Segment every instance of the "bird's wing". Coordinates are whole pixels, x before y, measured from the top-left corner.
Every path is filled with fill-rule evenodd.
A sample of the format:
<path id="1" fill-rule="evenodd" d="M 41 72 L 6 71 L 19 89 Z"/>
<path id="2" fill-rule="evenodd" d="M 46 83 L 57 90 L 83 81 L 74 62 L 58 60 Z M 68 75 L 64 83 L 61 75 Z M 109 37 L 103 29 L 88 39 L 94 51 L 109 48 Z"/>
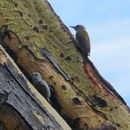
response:
<path id="1" fill-rule="evenodd" d="M 50 97 L 50 89 L 48 85 L 45 81 L 39 81 L 35 83 L 36 88 L 38 89 L 40 93 L 46 97 Z"/>
<path id="2" fill-rule="evenodd" d="M 90 45 L 90 40 L 88 34 L 85 30 L 81 30 L 77 32 L 76 35 L 77 40 L 78 40 L 82 50 L 85 51 L 87 51 L 87 53 L 90 53 L 90 48 L 91 50 Z"/>

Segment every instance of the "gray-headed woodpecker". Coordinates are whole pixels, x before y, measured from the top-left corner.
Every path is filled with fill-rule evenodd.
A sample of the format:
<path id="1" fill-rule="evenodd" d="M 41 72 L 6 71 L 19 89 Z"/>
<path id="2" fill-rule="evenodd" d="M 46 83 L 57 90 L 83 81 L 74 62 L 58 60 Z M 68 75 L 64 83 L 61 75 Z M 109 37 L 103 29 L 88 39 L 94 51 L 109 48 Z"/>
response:
<path id="1" fill-rule="evenodd" d="M 88 33 L 86 30 L 85 26 L 81 25 L 78 25 L 74 26 L 70 26 L 70 27 L 75 29 L 76 31 L 76 47 L 79 48 L 83 56 L 83 58 L 87 58 L 90 54 L 91 47 L 90 46 L 90 41 Z"/>

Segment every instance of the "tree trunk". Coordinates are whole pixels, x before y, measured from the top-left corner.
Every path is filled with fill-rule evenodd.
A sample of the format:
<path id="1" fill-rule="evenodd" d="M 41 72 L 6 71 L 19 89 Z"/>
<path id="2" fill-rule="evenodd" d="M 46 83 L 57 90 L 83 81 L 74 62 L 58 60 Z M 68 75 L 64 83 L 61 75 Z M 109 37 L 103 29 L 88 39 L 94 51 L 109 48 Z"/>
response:
<path id="1" fill-rule="evenodd" d="M 93 64 L 88 58 L 88 64 L 82 64 L 83 60 L 80 54 L 76 49 L 74 45 L 74 41 L 67 27 L 66 27 L 55 13 L 52 8 L 46 0 L 1 0 L 0 3 L 0 22 L 1 28 L 0 32 L 1 40 L 1 44 L 19 67 L 26 77 L 31 81 L 30 75 L 34 72 L 39 72 L 44 80 L 46 80 L 52 90 L 51 103 L 52 107 L 48 104 L 42 96 L 36 92 L 36 91 L 25 78 L 25 77 L 18 74 L 12 64 L 6 62 L 6 57 L 2 58 L 0 70 L 1 76 L 1 83 L 3 84 L 0 89 L 2 96 L 1 115 L 8 114 L 4 111 L 6 107 L 10 111 L 16 113 L 0 118 L 1 123 L 7 128 L 11 128 L 9 126 L 10 122 L 6 122 L 7 118 L 13 118 L 15 123 L 16 116 L 19 119 L 16 125 L 20 125 L 22 129 L 64 129 L 68 130 L 70 129 L 58 114 L 51 108 L 54 107 L 61 116 L 65 119 L 72 129 L 77 130 L 81 129 L 85 130 L 89 129 L 90 130 L 130 130 L 130 120 L 129 109 L 125 102 L 112 86 L 101 76 Z M 12 83 L 9 87 L 7 84 L 7 79 Z M 32 89 L 38 94 L 32 94 Z M 3 49 L 0 54 L 3 55 Z M 7 88 L 2 87 L 4 84 Z M 42 104 L 38 102 L 46 102 Z M 28 115 L 28 111 L 32 111 Z M 9 103 L 10 99 L 12 103 Z M 22 118 L 18 115 L 22 115 Z M 10 76 L 5 76 L 10 74 Z"/>
<path id="2" fill-rule="evenodd" d="M 30 83 L 23 75 L 17 67 L 16 65 L 3 49 L 0 45 L 0 95 L 0 126 L 1 130 L 30 130 L 35 129 L 33 130 L 51 129 L 58 130 L 56 129 L 63 130 L 70 129 L 68 125 L 65 122 L 57 113 L 47 102 Z"/>

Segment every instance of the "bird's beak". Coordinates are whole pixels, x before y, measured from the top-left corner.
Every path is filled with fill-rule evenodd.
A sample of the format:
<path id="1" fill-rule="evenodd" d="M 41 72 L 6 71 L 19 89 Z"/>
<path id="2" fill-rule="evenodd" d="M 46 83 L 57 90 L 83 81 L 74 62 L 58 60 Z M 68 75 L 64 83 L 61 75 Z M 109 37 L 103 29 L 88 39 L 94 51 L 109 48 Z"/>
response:
<path id="1" fill-rule="evenodd" d="M 75 26 L 70 26 L 70 27 L 75 29 Z"/>

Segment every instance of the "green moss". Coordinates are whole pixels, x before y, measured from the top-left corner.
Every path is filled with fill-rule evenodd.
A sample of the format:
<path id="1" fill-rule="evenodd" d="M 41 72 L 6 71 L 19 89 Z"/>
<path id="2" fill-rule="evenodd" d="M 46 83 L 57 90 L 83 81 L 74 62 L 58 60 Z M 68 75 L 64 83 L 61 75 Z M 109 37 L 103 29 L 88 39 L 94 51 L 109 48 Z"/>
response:
<path id="1" fill-rule="evenodd" d="M 75 75 L 79 77 L 80 83 L 77 84 L 80 88 L 83 91 L 87 94 L 91 89 L 89 80 L 87 80 L 83 70 L 82 64 L 77 61 L 76 62 L 77 58 L 81 61 L 82 61 L 82 57 L 81 56 L 76 50 L 74 46 L 74 43 L 71 42 L 72 40 L 68 34 L 62 28 L 61 30 L 61 26 L 59 22 L 52 12 L 47 8 L 47 4 L 43 3 L 43 1 L 39 0 L 27 0 L 23 1 L 19 0 L 16 1 L 12 0 L 8 0 L 6 1 L 3 0 L 3 5 L 7 5 L 5 6 L 7 7 L 3 8 L 4 16 L 5 14 L 7 18 L 12 18 L 12 20 L 9 20 L 7 24 L 8 24 L 10 29 L 16 33 L 20 39 L 21 43 L 25 45 L 29 43 L 30 42 L 38 47 L 44 48 L 44 47 L 48 49 L 55 58 L 58 63 L 61 67 L 69 76 L 70 77 L 74 77 Z M 34 53 L 37 57 L 42 58 L 42 56 L 40 52 L 38 54 L 37 50 L 33 47 L 29 47 Z M 45 25 L 49 26 L 47 30 L 43 29 L 41 24 L 37 23 L 41 18 L 44 22 L 44 26 Z M 68 61 L 60 57 L 60 53 L 64 53 L 64 57 L 71 56 L 72 61 Z M 29 36 L 31 40 L 27 41 L 24 38 L 25 36 Z M 39 33 L 33 30 L 34 27 L 38 27 Z M 4 4 L 6 2 L 10 2 L 6 4 Z M 17 7 L 15 7 L 15 4 L 17 4 Z M 83 89 L 86 88 L 88 89 Z"/>
<path id="2" fill-rule="evenodd" d="M 93 94 L 97 93 L 98 95 L 102 95 L 99 90 L 96 90 L 95 86 L 92 86 L 91 82 L 88 80 L 83 70 L 83 64 L 78 61 L 82 62 L 82 58 L 80 54 L 76 50 L 72 41 L 72 40 L 66 31 L 61 27 L 60 23 L 52 12 L 48 8 L 48 6 L 44 0 L 1 0 L 0 3 L 0 19 L 1 19 L 0 23 L 1 25 L 5 24 L 9 24 L 9 29 L 16 33 L 16 34 L 19 38 L 22 44 L 27 45 L 25 44 L 31 43 L 35 46 L 29 47 L 38 58 L 42 58 L 42 57 L 41 53 L 37 51 L 39 47 L 40 48 L 45 48 L 49 50 L 63 70 L 67 73 L 70 78 L 73 77 L 77 76 L 78 77 L 80 82 L 75 82 L 75 85 L 77 85 L 79 89 L 87 95 L 90 94 L 94 95 Z M 73 91 L 71 91 L 67 89 L 65 92 L 67 91 L 69 97 L 73 95 Z M 108 110 L 100 109 L 100 111 L 102 111 L 108 115 L 109 115 Z M 116 102 L 115 105 L 112 101 L 112 104 L 109 104 L 110 108 L 115 106 Z M 71 60 L 68 61 L 64 59 L 67 57 L 70 56 Z M 31 38 L 28 40 L 24 39 L 27 35 Z M 39 20 L 43 20 L 43 24 L 39 24 Z M 34 28 L 36 26 L 39 31 L 40 32 L 35 31 Z M 60 53 L 64 53 L 64 57 L 60 57 Z M 43 25 L 48 27 L 46 29 L 43 28 Z M 124 110 L 124 107 L 119 108 Z M 110 118 L 113 118 L 113 115 L 111 115 Z M 115 120 L 119 119 L 116 116 Z M 127 116 L 127 113 L 123 114 Z M 121 112 L 120 117 L 121 117 L 122 113 Z M 110 102 L 109 100 L 106 102 Z M 109 120 L 113 120 L 115 119 L 111 119 Z M 119 115 L 118 112 L 117 115 Z M 78 59 L 79 61 L 76 60 Z"/>

